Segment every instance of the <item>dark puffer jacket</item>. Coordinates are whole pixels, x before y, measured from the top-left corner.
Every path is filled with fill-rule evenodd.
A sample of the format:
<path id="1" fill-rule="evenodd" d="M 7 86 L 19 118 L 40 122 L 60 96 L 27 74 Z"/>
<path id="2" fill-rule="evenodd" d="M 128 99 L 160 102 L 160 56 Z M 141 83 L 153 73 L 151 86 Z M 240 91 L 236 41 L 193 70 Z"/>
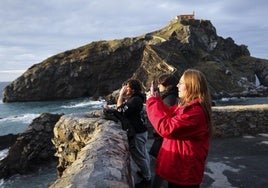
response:
<path id="1" fill-rule="evenodd" d="M 125 102 L 120 106 L 116 109 L 120 112 L 125 116 L 131 125 L 135 132 L 136 133 L 141 133 L 147 131 L 147 130 L 146 126 L 144 122 L 143 109 L 143 104 L 145 101 L 145 96 L 141 93 L 135 93 Z"/>
<path id="2" fill-rule="evenodd" d="M 178 101 L 178 89 L 177 87 L 173 87 L 171 88 L 162 94 L 161 97 L 164 103 L 165 104 L 169 106 L 171 106 L 177 103 Z"/>

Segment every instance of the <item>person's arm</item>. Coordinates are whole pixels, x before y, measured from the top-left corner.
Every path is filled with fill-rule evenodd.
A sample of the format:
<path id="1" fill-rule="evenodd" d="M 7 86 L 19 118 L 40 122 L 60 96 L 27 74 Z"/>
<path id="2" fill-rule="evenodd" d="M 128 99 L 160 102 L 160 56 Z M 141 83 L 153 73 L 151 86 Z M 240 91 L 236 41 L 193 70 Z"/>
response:
<path id="1" fill-rule="evenodd" d="M 176 106 L 165 109 L 164 105 L 159 98 L 150 98 L 146 104 L 146 109 L 148 117 L 155 130 L 163 137 L 174 139 L 188 139 L 193 137 L 197 138 L 201 137 L 205 134 L 207 134 L 207 128 L 206 117 L 203 111 L 201 106 L 189 106 L 189 108 L 185 109 L 183 114 L 178 114 L 171 109 L 176 107 Z M 169 109 L 171 110 L 169 113 Z"/>
<path id="2" fill-rule="evenodd" d="M 154 89 L 154 81 L 151 81 L 150 89 L 146 94 L 146 100 L 147 100 L 152 97 L 159 97 L 160 95 L 158 89 L 156 92 Z"/>
<path id="3" fill-rule="evenodd" d="M 124 95 L 126 91 L 126 86 L 123 86 L 120 90 L 118 99 L 117 100 L 117 105 L 116 106 L 118 107 L 122 105 L 124 101 Z"/>

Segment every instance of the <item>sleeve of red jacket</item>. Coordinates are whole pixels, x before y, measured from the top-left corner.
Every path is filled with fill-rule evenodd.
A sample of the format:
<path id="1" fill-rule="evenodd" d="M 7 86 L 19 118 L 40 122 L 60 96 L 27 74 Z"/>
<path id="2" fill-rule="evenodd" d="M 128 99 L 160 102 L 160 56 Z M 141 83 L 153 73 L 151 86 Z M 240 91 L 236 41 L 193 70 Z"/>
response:
<path id="1" fill-rule="evenodd" d="M 152 97 L 146 101 L 146 109 L 148 117 L 155 130 L 163 137 L 171 139 L 186 139 L 193 138 L 200 139 L 204 138 L 204 135 L 207 135 L 207 129 L 206 120 L 203 109 L 202 109 L 201 105 L 196 105 L 192 107 L 187 108 L 183 114 L 174 111 L 174 107 L 169 108 L 164 105 L 160 98 L 156 97 Z"/>

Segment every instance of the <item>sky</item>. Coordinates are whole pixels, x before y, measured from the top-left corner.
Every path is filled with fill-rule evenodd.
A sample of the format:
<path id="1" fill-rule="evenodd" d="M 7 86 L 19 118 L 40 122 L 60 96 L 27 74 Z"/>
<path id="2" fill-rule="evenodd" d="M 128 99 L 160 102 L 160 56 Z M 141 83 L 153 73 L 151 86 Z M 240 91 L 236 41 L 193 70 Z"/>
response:
<path id="1" fill-rule="evenodd" d="M 12 81 L 22 74 L 33 65 L 39 63 L 52 56 L 65 51 L 77 48 L 95 41 L 106 40 L 122 39 L 126 37 L 134 37 L 158 30 L 166 26 L 172 19 L 181 14 L 190 14 L 195 13 L 195 18 L 198 19 L 210 20 L 216 29 L 217 35 L 226 38 L 231 37 L 237 45 L 243 44 L 247 46 L 251 56 L 261 58 L 268 59 L 268 23 L 266 19 L 268 16 L 268 0 L 262 0 L 166 0 L 115 0 L 111 1 L 105 0 L 48 0 L 44 1 L 30 0 L 0 0 L 0 82 L 8 81 Z"/>

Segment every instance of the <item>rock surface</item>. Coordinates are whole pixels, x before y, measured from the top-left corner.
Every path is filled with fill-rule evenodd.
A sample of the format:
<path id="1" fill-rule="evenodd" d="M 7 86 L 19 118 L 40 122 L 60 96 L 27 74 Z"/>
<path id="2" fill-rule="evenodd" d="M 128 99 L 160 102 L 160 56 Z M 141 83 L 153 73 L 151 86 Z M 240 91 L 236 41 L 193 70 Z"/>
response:
<path id="1" fill-rule="evenodd" d="M 2 150 L 6 148 L 8 148 L 14 144 L 18 136 L 19 135 L 9 134 L 7 135 L 0 136 L 0 150 Z"/>
<path id="2" fill-rule="evenodd" d="M 53 136 L 53 129 L 55 124 L 61 116 L 61 115 L 54 114 L 56 115 L 44 113 L 37 117 L 33 121 L 28 127 L 26 131 L 18 135 L 17 139 L 14 144 L 10 147 L 9 152 L 7 157 L 0 161 L 0 179 L 9 177 L 16 174 L 25 174 L 33 172 L 41 166 L 56 160 L 56 157 L 53 156 L 56 151 L 55 146 L 52 144 L 51 139 Z"/>
<path id="3" fill-rule="evenodd" d="M 167 26 L 161 29 L 138 37 L 107 41 L 99 41 L 52 56 L 40 63 L 32 66 L 22 75 L 5 88 L 3 92 L 3 102 L 24 101 L 36 101 L 66 99 L 82 97 L 95 97 L 106 96 L 119 89 L 124 81 L 129 78 L 137 78 L 141 80 L 144 89 L 148 88 L 151 81 L 163 73 L 169 73 L 173 72 L 178 78 L 186 68 L 195 68 L 204 72 L 208 80 L 213 99 L 214 98 L 237 96 L 268 96 L 268 60 L 251 57 L 246 45 L 236 45 L 232 38 L 225 39 L 217 35 L 216 29 L 209 20 L 193 20 L 186 22 L 181 22 L 176 19 L 172 19 Z M 256 76 L 262 86 L 256 87 Z"/>
<path id="4" fill-rule="evenodd" d="M 58 164 L 59 179 L 50 186 L 51 188 L 64 187 L 81 187 L 122 188 L 128 188 L 133 186 L 132 177 L 130 171 L 130 158 L 127 139 L 126 132 L 121 129 L 121 125 L 113 121 L 109 121 L 101 118 L 101 112 L 92 112 L 90 113 L 86 113 L 66 115 L 62 116 L 55 126 L 53 142 L 57 149 L 56 157 L 59 157 L 59 166 Z"/>

